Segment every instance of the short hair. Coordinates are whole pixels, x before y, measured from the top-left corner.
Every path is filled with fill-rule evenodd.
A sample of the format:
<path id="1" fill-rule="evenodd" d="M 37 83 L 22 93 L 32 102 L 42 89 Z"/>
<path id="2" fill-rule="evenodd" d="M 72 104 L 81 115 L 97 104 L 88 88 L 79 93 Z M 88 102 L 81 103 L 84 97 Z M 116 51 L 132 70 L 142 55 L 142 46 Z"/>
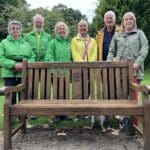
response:
<path id="1" fill-rule="evenodd" d="M 14 25 L 18 25 L 20 29 L 21 33 L 22 31 L 22 26 L 20 22 L 21 21 L 13 20 L 9 22 L 8 24 L 8 28 L 7 29 L 9 34 L 10 32 L 11 26 Z"/>
<path id="2" fill-rule="evenodd" d="M 58 35 L 57 28 L 62 25 L 63 25 L 66 31 L 65 37 L 68 37 L 69 31 L 69 29 L 67 25 L 63 22 L 57 22 L 55 25 L 54 29 L 55 35 Z"/>
<path id="3" fill-rule="evenodd" d="M 122 24 L 121 22 L 122 26 L 122 27 L 124 31 L 124 20 L 126 16 L 131 16 L 133 19 L 134 23 L 133 28 L 136 29 L 137 27 L 136 18 L 134 13 L 132 12 L 127 12 L 123 15 L 122 20 Z"/>
<path id="4" fill-rule="evenodd" d="M 33 15 L 33 22 L 35 22 L 37 18 L 41 18 L 41 19 L 44 24 L 44 17 L 41 15 L 37 13 L 34 17 Z"/>
<path id="5" fill-rule="evenodd" d="M 110 10 L 108 11 L 104 14 L 104 19 L 105 21 L 105 17 L 108 15 L 112 15 L 114 19 L 115 22 L 116 20 L 116 16 L 114 12 Z"/>
<path id="6" fill-rule="evenodd" d="M 79 28 L 81 24 L 85 24 L 87 27 L 88 30 L 88 22 L 85 20 L 80 20 L 82 21 L 78 22 L 78 30 L 79 32 Z"/>

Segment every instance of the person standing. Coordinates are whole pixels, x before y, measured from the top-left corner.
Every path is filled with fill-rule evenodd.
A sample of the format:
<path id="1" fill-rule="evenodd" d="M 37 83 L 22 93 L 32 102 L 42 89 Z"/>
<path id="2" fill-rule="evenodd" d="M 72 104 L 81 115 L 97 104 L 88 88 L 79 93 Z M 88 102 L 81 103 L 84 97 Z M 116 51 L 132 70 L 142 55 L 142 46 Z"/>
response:
<path id="1" fill-rule="evenodd" d="M 78 24 L 78 31 L 77 36 L 74 37 L 71 42 L 71 46 L 73 61 L 84 62 L 88 62 L 97 61 L 97 45 L 95 39 L 89 36 L 88 33 L 88 25 L 87 21 L 83 20 L 81 20 Z M 90 86 L 88 86 L 88 96 L 87 98 L 91 97 L 90 96 Z M 88 71 L 88 75 L 89 77 L 89 73 Z M 89 81 L 87 81 L 88 83 L 89 85 Z M 82 90 L 83 91 L 84 91 L 83 87 Z M 92 120 L 92 124 L 93 126 L 93 122 Z M 93 116 L 92 117 L 93 119 Z"/>
<path id="2" fill-rule="evenodd" d="M 115 32 L 117 32 L 121 30 L 119 25 L 118 27 L 116 24 L 116 16 L 114 12 L 110 10 L 108 11 L 104 14 L 104 22 L 105 26 L 99 31 L 98 32 L 96 36 L 96 40 L 98 48 L 98 61 L 103 61 L 101 60 L 105 61 L 107 58 L 108 53 L 109 49 L 109 46 L 113 36 Z"/>
<path id="3" fill-rule="evenodd" d="M 148 41 L 143 31 L 137 28 L 136 19 L 136 18 L 133 12 L 128 12 L 126 13 L 125 13 L 122 19 L 122 29 L 120 32 L 116 33 L 115 34 L 111 42 L 108 55 L 107 60 L 112 60 L 116 61 L 121 60 L 126 60 L 130 58 L 134 59 L 133 60 L 133 68 L 134 68 L 136 72 L 137 82 L 140 84 L 144 77 L 144 61 L 148 53 L 149 48 L 148 43 Z"/>
<path id="4" fill-rule="evenodd" d="M 71 56 L 71 52 L 70 43 L 68 38 L 69 30 L 67 25 L 63 22 L 57 22 L 54 29 L 55 33 L 55 38 L 51 40 L 48 44 L 47 50 L 45 58 L 45 61 L 56 62 L 70 62 L 72 60 Z"/>
<path id="5" fill-rule="evenodd" d="M 33 24 L 34 28 L 33 31 L 30 32 L 25 35 L 25 40 L 31 45 L 32 49 L 36 56 L 36 61 L 44 61 L 47 48 L 47 44 L 51 41 L 51 35 L 44 31 L 44 17 L 41 15 L 40 14 L 36 14 L 33 18 Z"/>
<path id="6" fill-rule="evenodd" d="M 35 56 L 29 43 L 28 43 L 22 38 L 21 34 L 22 30 L 22 26 L 20 22 L 15 20 L 8 22 L 8 34 L 6 38 L 7 39 L 3 39 L 0 44 L 0 63 L 2 67 L 2 77 L 4 80 L 4 85 L 7 86 L 15 86 L 20 83 L 21 83 L 21 76 L 22 64 L 22 60 L 25 59 L 29 61 L 33 61 L 35 60 Z M 17 94 L 13 93 L 12 98 L 12 104 L 16 104 L 16 95 Z"/>
<path id="7" fill-rule="evenodd" d="M 77 36 L 74 37 L 71 42 L 71 49 L 72 53 L 73 61 L 80 61 L 84 62 L 93 61 L 97 61 L 97 45 L 95 39 L 89 36 L 88 33 L 88 25 L 87 21 L 83 20 L 81 20 L 78 24 L 78 32 Z"/>
<path id="8" fill-rule="evenodd" d="M 63 22 L 57 22 L 54 29 L 55 33 L 55 38 L 50 41 L 48 45 L 46 54 L 45 59 L 46 62 L 71 62 L 72 60 L 70 44 L 70 42 L 68 38 L 69 30 L 67 25 Z M 56 115 L 55 120 L 58 122 L 66 118 L 67 117 L 60 115 L 62 116 L 57 116 Z M 65 76 L 67 75 L 66 72 L 65 68 L 64 71 Z M 53 70 L 51 70 L 51 71 L 53 75 Z M 60 71 L 58 68 L 58 72 Z"/>

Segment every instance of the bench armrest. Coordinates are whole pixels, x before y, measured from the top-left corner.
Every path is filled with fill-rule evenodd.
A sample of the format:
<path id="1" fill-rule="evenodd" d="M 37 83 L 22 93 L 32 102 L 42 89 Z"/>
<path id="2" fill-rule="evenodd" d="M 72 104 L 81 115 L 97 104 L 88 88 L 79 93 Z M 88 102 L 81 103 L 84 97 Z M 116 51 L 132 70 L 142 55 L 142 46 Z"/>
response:
<path id="1" fill-rule="evenodd" d="M 24 85 L 25 84 L 20 83 L 22 84 L 18 84 L 17 86 L 5 86 L 1 88 L 0 89 L 0 95 L 6 96 L 5 97 L 5 101 L 4 105 L 6 106 L 6 105 L 10 106 L 12 101 L 12 97 L 11 99 L 12 95 L 12 93 L 15 92 L 20 92 L 25 88 Z"/>
<path id="2" fill-rule="evenodd" d="M 5 86 L 0 88 L 0 95 L 5 95 L 9 94 L 13 92 L 18 92 L 23 90 L 24 89 L 24 85 L 21 83 L 21 84 L 16 85 L 18 86 Z"/>
<path id="3" fill-rule="evenodd" d="M 131 85 L 131 90 L 143 92 L 144 94 L 149 95 L 150 93 L 150 85 L 139 85 L 135 83 L 132 82 Z"/>

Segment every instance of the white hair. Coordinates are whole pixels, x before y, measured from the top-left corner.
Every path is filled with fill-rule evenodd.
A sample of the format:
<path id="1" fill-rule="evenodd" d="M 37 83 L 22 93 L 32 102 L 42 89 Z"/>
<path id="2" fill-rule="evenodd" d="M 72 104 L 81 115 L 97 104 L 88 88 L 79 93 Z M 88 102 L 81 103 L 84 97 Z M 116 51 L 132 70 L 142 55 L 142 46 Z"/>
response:
<path id="1" fill-rule="evenodd" d="M 67 25 L 63 22 L 57 22 L 55 25 L 54 29 L 55 33 L 55 35 L 59 35 L 57 30 L 59 26 L 64 26 L 66 32 L 65 33 L 65 37 L 68 37 L 69 31 L 69 29 Z"/>
<path id="2" fill-rule="evenodd" d="M 106 16 L 111 15 L 113 16 L 115 22 L 116 20 L 116 16 L 114 12 L 110 10 L 108 11 L 104 14 L 104 21 L 106 17 Z"/>
<path id="3" fill-rule="evenodd" d="M 33 22 L 34 22 L 38 19 L 36 18 L 41 18 L 41 19 L 44 24 L 44 17 L 42 15 L 38 14 L 37 13 L 34 17 L 33 15 Z"/>
<path id="4" fill-rule="evenodd" d="M 11 26 L 14 25 L 18 25 L 20 29 L 21 32 L 22 30 L 22 26 L 20 22 L 21 21 L 13 20 L 8 23 L 8 28 L 7 29 L 9 34 L 10 34 Z"/>

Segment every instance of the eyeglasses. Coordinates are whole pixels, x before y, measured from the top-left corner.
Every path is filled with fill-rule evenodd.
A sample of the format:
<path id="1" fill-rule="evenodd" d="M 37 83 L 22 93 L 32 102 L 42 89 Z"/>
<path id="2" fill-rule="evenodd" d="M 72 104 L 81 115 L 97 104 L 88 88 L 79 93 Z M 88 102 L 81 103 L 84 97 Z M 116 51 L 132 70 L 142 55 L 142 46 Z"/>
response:
<path id="1" fill-rule="evenodd" d="M 15 30 L 20 30 L 20 28 L 18 27 L 13 27 L 10 29 L 14 30 L 17 29 Z"/>

